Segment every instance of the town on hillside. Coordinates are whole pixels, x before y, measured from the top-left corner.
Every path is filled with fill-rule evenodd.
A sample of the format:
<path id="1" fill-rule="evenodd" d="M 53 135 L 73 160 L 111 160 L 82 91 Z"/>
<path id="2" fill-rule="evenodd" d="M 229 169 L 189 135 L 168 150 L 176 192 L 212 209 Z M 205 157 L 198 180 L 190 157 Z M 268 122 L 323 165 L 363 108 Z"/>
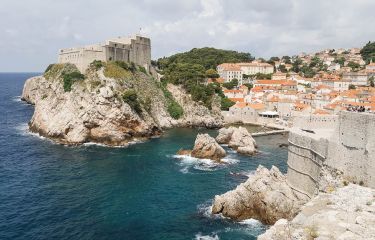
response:
<path id="1" fill-rule="evenodd" d="M 224 63 L 217 66 L 217 78 L 207 78 L 207 84 L 216 82 L 222 85 L 224 95 L 235 104 L 222 113 L 227 123 L 236 122 L 262 124 L 284 127 L 291 127 L 297 118 L 301 116 L 308 116 L 318 122 L 325 122 L 336 118 L 329 118 L 342 110 L 375 113 L 375 90 L 374 86 L 375 64 L 371 59 L 364 59 L 360 48 L 350 49 L 329 49 L 316 53 L 310 54 L 302 53 L 297 56 L 272 57 L 269 61 L 258 59 L 251 62 L 239 63 Z"/>

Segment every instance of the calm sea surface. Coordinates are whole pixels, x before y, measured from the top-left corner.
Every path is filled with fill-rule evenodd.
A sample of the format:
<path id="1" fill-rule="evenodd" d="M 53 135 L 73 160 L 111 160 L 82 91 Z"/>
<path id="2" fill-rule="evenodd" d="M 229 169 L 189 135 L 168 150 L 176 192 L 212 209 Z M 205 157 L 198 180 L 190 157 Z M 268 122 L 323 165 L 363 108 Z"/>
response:
<path id="1" fill-rule="evenodd" d="M 207 132 L 214 136 L 218 133 L 212 130 L 175 129 L 168 131 L 161 137 L 124 148 L 109 148 L 93 145 L 70 147 L 55 144 L 50 141 L 27 132 L 27 124 L 33 113 L 33 106 L 23 103 L 20 99 L 24 81 L 35 74 L 29 73 L 0 73 L 0 239 L 153 239 L 157 240 L 198 239 L 254 239 L 268 228 L 253 219 L 238 223 L 216 216 L 210 216 L 209 207 L 214 195 L 226 192 L 247 179 L 244 177 L 234 177 L 230 172 L 250 174 L 261 164 L 267 167 L 278 166 L 282 171 L 286 170 L 287 149 L 278 147 L 280 143 L 286 142 L 286 136 L 274 136 L 255 138 L 262 153 L 252 157 L 240 156 L 230 150 L 226 165 L 216 165 L 211 162 L 204 162 L 189 158 L 181 159 L 174 158 L 175 152 L 181 148 L 191 148 L 197 132 Z"/>

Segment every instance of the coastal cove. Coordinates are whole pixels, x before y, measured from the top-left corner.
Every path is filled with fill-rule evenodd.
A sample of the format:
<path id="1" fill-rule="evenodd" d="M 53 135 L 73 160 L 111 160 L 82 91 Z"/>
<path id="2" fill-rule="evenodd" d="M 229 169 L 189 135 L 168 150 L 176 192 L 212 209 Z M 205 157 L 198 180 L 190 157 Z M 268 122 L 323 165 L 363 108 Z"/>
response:
<path id="1" fill-rule="evenodd" d="M 286 172 L 287 149 L 278 146 L 287 142 L 287 136 L 275 135 L 256 138 L 260 153 L 251 157 L 239 155 L 227 148 L 228 154 L 225 165 L 216 165 L 212 162 L 195 160 L 190 158 L 177 159 L 174 154 L 181 148 L 192 148 L 197 133 L 209 133 L 212 137 L 217 135 L 217 130 L 179 128 L 166 131 L 161 137 L 125 147 L 111 148 L 89 144 L 76 147 L 63 146 L 28 132 L 27 125 L 34 111 L 34 107 L 21 101 L 19 96 L 26 79 L 37 74 L 8 74 L 2 73 L 0 79 L 2 85 L 0 109 L 2 113 L 0 120 L 2 127 L 0 131 L 1 150 L 0 171 L 0 203 L 0 239 L 177 239 L 199 239 L 199 236 L 209 236 L 213 239 L 254 239 L 268 228 L 255 220 L 247 220 L 240 223 L 210 215 L 209 208 L 215 195 L 225 193 L 247 179 L 246 175 L 250 175 L 260 164 L 268 168 L 274 165 Z M 240 177 L 230 173 L 241 173 Z"/>

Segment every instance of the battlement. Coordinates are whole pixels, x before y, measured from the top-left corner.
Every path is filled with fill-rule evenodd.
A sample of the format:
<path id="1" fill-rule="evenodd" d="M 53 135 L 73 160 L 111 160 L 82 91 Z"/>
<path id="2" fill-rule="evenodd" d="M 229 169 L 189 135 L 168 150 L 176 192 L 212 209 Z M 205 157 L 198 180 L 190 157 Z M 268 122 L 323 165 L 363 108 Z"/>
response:
<path id="1" fill-rule="evenodd" d="M 107 40 L 102 43 L 78 47 L 68 48 L 59 50 L 58 63 L 71 63 L 76 65 L 81 72 L 85 72 L 91 62 L 95 60 L 106 61 L 116 61 L 133 62 L 148 69 L 151 67 L 151 41 L 149 38 L 139 35 L 135 35 L 128 37 L 119 37 Z"/>

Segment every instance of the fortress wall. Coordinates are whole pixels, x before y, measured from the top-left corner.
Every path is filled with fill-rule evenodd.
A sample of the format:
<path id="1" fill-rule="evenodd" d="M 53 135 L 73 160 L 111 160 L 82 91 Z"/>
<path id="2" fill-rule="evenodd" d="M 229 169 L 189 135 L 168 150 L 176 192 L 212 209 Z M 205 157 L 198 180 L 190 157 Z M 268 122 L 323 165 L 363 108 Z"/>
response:
<path id="1" fill-rule="evenodd" d="M 293 126 L 305 129 L 333 129 L 336 127 L 338 120 L 338 116 L 336 115 L 304 115 L 300 116 L 296 116 L 293 121 Z"/>
<path id="2" fill-rule="evenodd" d="M 345 112 L 341 112 L 337 119 L 335 128 L 330 129 L 315 129 L 315 133 L 310 133 L 303 131 L 299 128 L 294 128 L 290 131 L 289 136 L 288 168 L 287 179 L 288 184 L 297 191 L 305 193 L 311 197 L 316 193 L 319 185 L 321 171 L 321 167 L 324 165 L 334 169 L 340 170 L 348 181 L 364 184 L 366 186 L 375 188 L 375 115 L 367 113 Z"/>
<path id="3" fill-rule="evenodd" d="M 133 62 L 137 64 L 146 68 L 146 70 L 150 70 L 151 64 L 151 40 L 148 38 L 139 36 L 135 36 L 128 39 L 121 38 L 112 40 L 108 40 L 105 45 L 99 44 L 82 47 L 65 49 L 60 50 L 58 60 L 59 63 L 71 63 L 76 65 L 83 74 L 93 60 L 110 61 L 117 61 Z"/>
<path id="4" fill-rule="evenodd" d="M 321 168 L 325 159 L 327 155 L 327 146 L 328 141 L 322 138 L 318 139 L 314 139 L 305 134 L 301 132 L 297 133 L 292 131 L 289 135 L 288 164 L 287 182 L 292 188 L 309 196 L 310 198 L 313 197 L 317 190 L 320 177 Z"/>
<path id="5" fill-rule="evenodd" d="M 375 114 L 362 113 L 342 112 L 340 115 L 340 120 L 338 126 L 336 127 L 335 134 L 330 140 L 328 156 L 327 161 L 327 165 L 342 171 L 347 178 L 352 181 L 356 181 L 358 183 L 362 181 L 366 186 L 375 187 Z"/>
<path id="6" fill-rule="evenodd" d="M 136 39 L 132 39 L 132 44 L 131 42 L 132 50 L 130 53 L 130 60 L 144 67 L 145 67 L 148 71 L 151 65 L 151 40 L 143 37 L 137 36 Z"/>

